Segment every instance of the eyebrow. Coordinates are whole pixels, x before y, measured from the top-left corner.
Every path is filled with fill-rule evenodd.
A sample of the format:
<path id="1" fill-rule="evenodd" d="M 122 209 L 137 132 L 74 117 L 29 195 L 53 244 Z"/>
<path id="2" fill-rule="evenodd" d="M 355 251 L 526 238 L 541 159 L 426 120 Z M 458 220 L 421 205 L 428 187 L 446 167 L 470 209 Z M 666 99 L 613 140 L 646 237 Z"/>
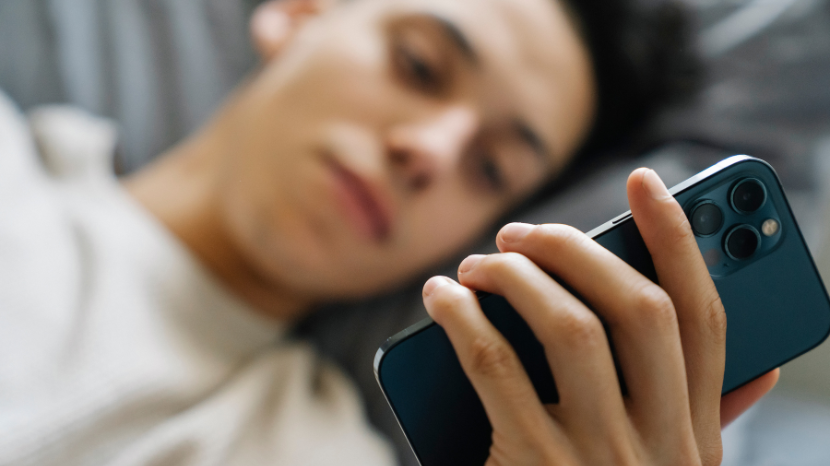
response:
<path id="1" fill-rule="evenodd" d="M 427 17 L 436 23 L 453 45 L 470 64 L 477 65 L 479 61 L 478 55 L 470 41 L 462 30 L 454 23 L 450 20 L 437 14 L 428 14 Z"/>
<path id="2" fill-rule="evenodd" d="M 523 120 L 515 120 L 514 126 L 520 138 L 533 149 L 537 156 L 546 160 L 552 157 L 552 152 L 542 138 Z"/>
<path id="3" fill-rule="evenodd" d="M 474 65 L 478 65 L 479 61 L 478 55 L 468 38 L 460 28 L 452 21 L 438 14 L 427 14 L 426 16 L 437 24 L 446 36 L 468 62 Z M 549 147 L 533 128 L 528 123 L 520 119 L 518 119 L 513 123 L 517 133 L 522 140 L 531 147 L 535 154 L 540 158 L 549 161 L 553 154 Z"/>

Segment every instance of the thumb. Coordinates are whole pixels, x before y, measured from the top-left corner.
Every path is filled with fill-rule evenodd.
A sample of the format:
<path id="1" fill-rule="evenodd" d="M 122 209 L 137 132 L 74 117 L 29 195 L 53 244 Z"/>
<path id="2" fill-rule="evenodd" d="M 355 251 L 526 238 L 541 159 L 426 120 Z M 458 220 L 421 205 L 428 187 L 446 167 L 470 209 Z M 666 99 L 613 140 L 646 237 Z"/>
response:
<path id="1" fill-rule="evenodd" d="M 744 412 L 756 403 L 772 389 L 778 381 L 780 373 L 780 369 L 775 369 L 725 395 L 721 399 L 721 428 L 724 428 L 736 419 Z"/>

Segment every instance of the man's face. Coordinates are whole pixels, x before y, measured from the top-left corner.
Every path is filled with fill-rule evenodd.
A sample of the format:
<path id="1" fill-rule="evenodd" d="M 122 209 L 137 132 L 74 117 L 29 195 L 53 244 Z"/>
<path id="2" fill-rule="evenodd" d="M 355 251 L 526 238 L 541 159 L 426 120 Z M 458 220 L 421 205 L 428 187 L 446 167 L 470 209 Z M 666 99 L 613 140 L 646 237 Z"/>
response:
<path id="1" fill-rule="evenodd" d="M 339 3 L 301 25 L 284 49 L 243 89 L 235 103 L 233 130 L 222 184 L 224 213 L 230 221 L 230 236 L 263 276 L 314 297 L 329 299 L 362 296 L 398 284 L 457 251 L 512 206 L 521 201 L 562 168 L 584 137 L 592 118 L 594 86 L 588 55 L 563 9 L 552 0 L 357 0 Z"/>

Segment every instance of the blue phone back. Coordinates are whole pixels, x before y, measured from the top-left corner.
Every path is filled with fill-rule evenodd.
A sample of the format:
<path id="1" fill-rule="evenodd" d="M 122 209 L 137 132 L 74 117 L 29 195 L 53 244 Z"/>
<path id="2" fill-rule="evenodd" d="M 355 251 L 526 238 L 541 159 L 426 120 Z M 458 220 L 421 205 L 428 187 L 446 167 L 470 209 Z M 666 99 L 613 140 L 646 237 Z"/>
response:
<path id="1" fill-rule="evenodd" d="M 712 276 L 727 314 L 727 347 L 723 394 L 728 392 L 821 344 L 830 331 L 830 301 L 788 204 L 776 174 L 766 162 L 746 156 L 729 158 L 670 190 L 686 211 L 702 194 L 745 177 L 757 178 L 767 187 L 768 201 L 778 215 L 781 235 L 773 249 L 738 270 L 720 269 Z M 389 338 L 375 357 L 375 370 L 378 381 L 416 455 L 423 466 L 482 465 L 488 457 L 492 431 L 482 405 L 465 375 L 446 335 L 441 327 L 427 319 Z M 541 345 L 526 324 L 503 297 L 485 294 L 480 300 L 482 310 L 513 346 L 526 369 L 543 404 L 558 402 L 554 381 Z M 589 233 L 595 240 L 651 279 L 657 281 L 651 258 L 630 215 L 624 214 Z"/>

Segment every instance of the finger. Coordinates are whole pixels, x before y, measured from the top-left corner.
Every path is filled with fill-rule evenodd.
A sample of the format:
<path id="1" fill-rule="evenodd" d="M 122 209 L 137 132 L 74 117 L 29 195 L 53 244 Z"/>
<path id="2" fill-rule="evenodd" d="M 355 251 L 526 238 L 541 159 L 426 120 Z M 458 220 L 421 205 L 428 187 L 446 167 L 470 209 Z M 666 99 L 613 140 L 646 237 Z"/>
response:
<path id="1" fill-rule="evenodd" d="M 528 441 L 541 436 L 556 435 L 557 428 L 541 403 L 520 361 L 510 345 L 482 313 L 476 297 L 472 291 L 445 277 L 434 277 L 427 281 L 423 289 L 424 303 L 429 314 L 446 332 L 464 370 L 481 400 L 494 431 L 523 436 Z M 540 444 L 547 442 L 540 439 Z"/>
<path id="2" fill-rule="evenodd" d="M 702 257 L 685 213 L 653 170 L 637 169 L 629 178 L 627 186 L 629 200 L 634 220 L 652 257 L 660 285 L 669 294 L 676 308 L 685 360 L 693 425 L 703 454 L 706 448 L 720 449 L 720 402 L 725 360 L 726 316 L 717 291 Z"/>
<path id="3" fill-rule="evenodd" d="M 625 424 L 626 414 L 606 334 L 599 319 L 582 303 L 526 257 L 518 254 L 496 254 L 487 256 L 470 256 L 459 266 L 459 275 L 462 285 L 504 296 L 524 319 L 542 344 L 555 379 L 560 398 L 559 407 L 553 411 L 562 414 L 564 423 L 593 433 L 620 434 L 615 429 Z"/>
<path id="4" fill-rule="evenodd" d="M 502 229 L 497 238 L 497 244 L 502 251 L 512 251 L 522 254 L 568 284 L 588 302 L 606 321 L 628 390 L 628 408 L 640 426 L 653 442 L 664 442 L 666 435 L 680 426 L 679 420 L 690 418 L 686 376 L 675 311 L 667 294 L 657 285 L 612 253 L 574 228 L 562 225 L 541 225 L 511 224 Z M 686 425 L 687 433 L 691 436 L 691 425 Z"/>
<path id="5" fill-rule="evenodd" d="M 780 369 L 776 369 L 760 377 L 723 396 L 721 400 L 721 428 L 724 428 L 736 419 L 744 412 L 757 402 L 773 388 L 779 379 L 780 373 Z"/>

